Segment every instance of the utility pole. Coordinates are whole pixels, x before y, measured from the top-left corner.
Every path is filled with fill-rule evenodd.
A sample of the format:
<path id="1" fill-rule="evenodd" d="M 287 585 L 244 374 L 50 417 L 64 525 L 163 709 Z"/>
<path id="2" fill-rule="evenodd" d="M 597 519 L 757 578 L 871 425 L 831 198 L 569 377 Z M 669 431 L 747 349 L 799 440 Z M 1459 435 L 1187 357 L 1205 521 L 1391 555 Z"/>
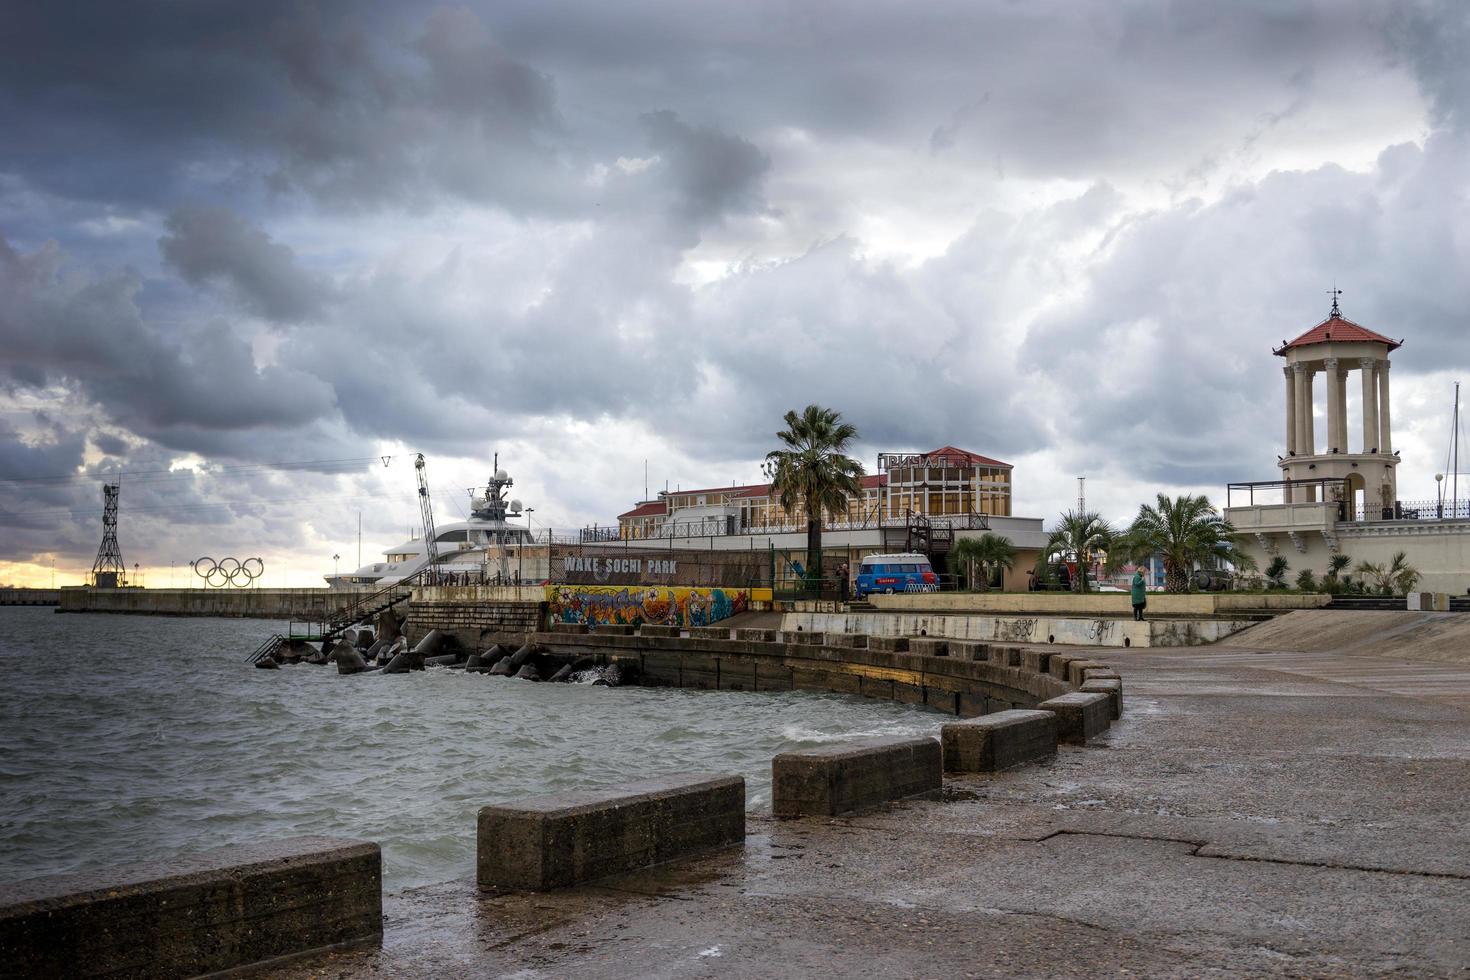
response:
<path id="1" fill-rule="evenodd" d="M 361 512 L 359 508 L 357 516 L 357 564 L 358 568 L 362 568 L 361 551 Z"/>

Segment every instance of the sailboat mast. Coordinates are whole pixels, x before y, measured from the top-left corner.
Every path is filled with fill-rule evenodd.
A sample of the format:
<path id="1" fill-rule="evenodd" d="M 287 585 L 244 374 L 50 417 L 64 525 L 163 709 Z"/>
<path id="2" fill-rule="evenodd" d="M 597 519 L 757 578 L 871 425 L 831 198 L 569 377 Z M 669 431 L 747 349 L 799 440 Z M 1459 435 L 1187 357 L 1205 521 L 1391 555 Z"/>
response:
<path id="1" fill-rule="evenodd" d="M 1459 467 L 1458 454 L 1460 427 L 1460 384 L 1456 381 L 1455 387 L 1454 416 L 1452 434 L 1452 507 L 1451 511 L 1452 517 L 1458 517 L 1458 493 L 1457 484 Z"/>

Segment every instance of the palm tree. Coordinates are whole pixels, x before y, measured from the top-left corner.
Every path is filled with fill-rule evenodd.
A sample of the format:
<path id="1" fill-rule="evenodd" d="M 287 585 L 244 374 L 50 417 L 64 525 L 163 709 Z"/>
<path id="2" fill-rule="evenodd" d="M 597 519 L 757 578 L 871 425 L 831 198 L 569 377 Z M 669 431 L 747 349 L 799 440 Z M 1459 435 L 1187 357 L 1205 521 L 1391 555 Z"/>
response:
<path id="1" fill-rule="evenodd" d="M 1135 561 L 1144 560 L 1157 553 L 1163 559 L 1166 592 L 1183 593 L 1189 591 L 1190 575 L 1196 565 L 1211 557 L 1228 559 L 1238 539 L 1233 526 L 1221 517 L 1204 495 L 1181 495 L 1172 499 L 1161 493 L 1156 496 L 1156 505 L 1143 504 L 1124 537 L 1124 548 Z"/>
<path id="2" fill-rule="evenodd" d="M 789 514 L 804 509 L 808 530 L 808 578 L 820 580 L 822 520 L 826 513 L 846 512 L 850 498 L 862 496 L 863 464 L 845 454 L 846 447 L 858 436 L 855 427 L 843 421 L 839 412 L 811 404 L 800 414 L 789 410 L 784 417 L 786 429 L 776 434 L 785 448 L 767 453 L 764 470 L 781 505 Z"/>
<path id="3" fill-rule="evenodd" d="M 1081 512 L 1069 510 L 1062 515 L 1061 520 L 1049 537 L 1046 549 L 1047 555 L 1060 555 L 1064 561 L 1069 556 L 1076 558 L 1077 572 L 1072 581 L 1072 590 L 1083 593 L 1087 592 L 1087 565 L 1093 553 L 1105 551 L 1111 546 L 1115 531 L 1097 512 Z"/>
<path id="4" fill-rule="evenodd" d="M 1268 565 L 1264 575 L 1271 587 L 1284 588 L 1284 577 L 1289 568 L 1287 560 L 1283 556 L 1275 555 Z"/>
<path id="5" fill-rule="evenodd" d="M 1342 577 L 1342 573 L 1347 569 L 1351 562 L 1351 556 L 1344 554 L 1334 554 L 1329 559 L 1329 566 L 1326 578 L 1336 580 Z"/>
<path id="6" fill-rule="evenodd" d="M 1371 581 L 1373 589 L 1381 594 L 1402 594 L 1411 591 L 1422 575 L 1417 570 L 1408 565 L 1406 552 L 1400 551 L 1393 554 L 1388 564 L 1372 563 L 1365 560 L 1359 563 L 1355 570 L 1366 582 Z"/>
<path id="7" fill-rule="evenodd" d="M 997 568 L 1008 570 L 1014 567 L 1017 551 L 1008 538 L 988 532 L 977 538 L 964 538 L 956 542 L 950 554 L 952 560 L 966 563 L 968 580 L 973 591 L 978 580 L 980 592 L 987 590 L 990 572 Z M 984 576 L 976 577 L 972 569 L 977 564 L 985 570 Z"/>

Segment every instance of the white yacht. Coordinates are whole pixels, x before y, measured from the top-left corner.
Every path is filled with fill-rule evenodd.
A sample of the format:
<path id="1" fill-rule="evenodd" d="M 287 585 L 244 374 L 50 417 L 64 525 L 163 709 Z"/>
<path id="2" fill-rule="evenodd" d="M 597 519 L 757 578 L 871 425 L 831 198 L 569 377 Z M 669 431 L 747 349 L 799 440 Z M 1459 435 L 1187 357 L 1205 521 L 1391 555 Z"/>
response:
<path id="1" fill-rule="evenodd" d="M 520 578 L 518 568 L 505 562 L 506 554 L 534 541 L 528 526 L 509 523 L 507 517 L 521 517 L 522 507 L 520 500 L 507 500 L 506 492 L 514 483 L 506 472 L 497 468 L 487 485 L 483 496 L 471 496 L 471 512 L 468 520 L 435 526 L 438 574 L 451 582 L 476 583 L 497 578 L 514 581 Z M 387 587 L 426 567 L 429 562 L 425 539 L 415 537 L 385 552 L 383 561 L 372 563 L 350 572 L 324 576 L 330 588 Z"/>

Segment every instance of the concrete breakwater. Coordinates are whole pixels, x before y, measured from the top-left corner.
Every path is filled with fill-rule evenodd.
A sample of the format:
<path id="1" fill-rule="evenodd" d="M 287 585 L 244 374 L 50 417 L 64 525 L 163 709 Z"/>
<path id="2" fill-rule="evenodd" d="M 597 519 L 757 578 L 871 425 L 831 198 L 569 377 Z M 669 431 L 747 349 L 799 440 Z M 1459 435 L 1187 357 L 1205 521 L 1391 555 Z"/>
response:
<path id="1" fill-rule="evenodd" d="M 249 588 L 244 589 L 99 589 L 88 587 L 69 587 L 59 590 L 58 613 L 102 613 L 165 616 L 244 618 L 309 621 L 321 621 L 370 590 L 286 589 Z"/>
<path id="2" fill-rule="evenodd" d="M 1021 707 L 1031 707 L 1077 688 L 1065 670 L 1068 663 L 1088 658 L 967 641 L 744 629 L 711 627 L 690 631 L 690 637 L 576 632 L 566 629 L 533 636 L 530 641 L 562 657 L 590 659 L 603 666 L 617 666 L 621 675 L 644 685 L 744 691 L 816 690 L 886 699 L 924 706 L 954 716 L 969 717 Z"/>

